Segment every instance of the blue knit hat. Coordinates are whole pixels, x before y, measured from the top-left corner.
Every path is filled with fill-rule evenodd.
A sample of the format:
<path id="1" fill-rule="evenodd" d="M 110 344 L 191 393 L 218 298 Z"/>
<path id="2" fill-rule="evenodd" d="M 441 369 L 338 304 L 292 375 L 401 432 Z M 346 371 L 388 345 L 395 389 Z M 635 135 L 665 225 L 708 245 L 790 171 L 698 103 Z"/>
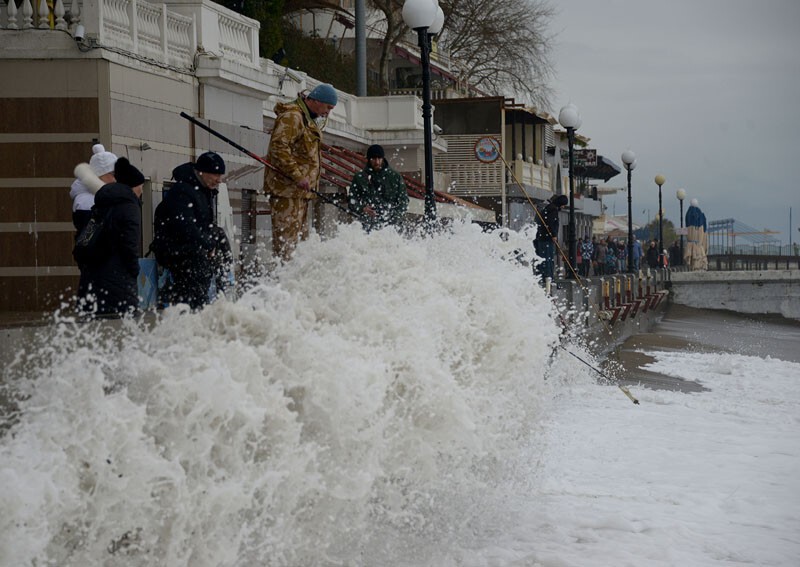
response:
<path id="1" fill-rule="evenodd" d="M 308 94 L 308 98 L 327 104 L 335 106 L 338 101 L 338 96 L 336 91 L 332 85 L 326 83 L 322 83 L 317 86 Z"/>

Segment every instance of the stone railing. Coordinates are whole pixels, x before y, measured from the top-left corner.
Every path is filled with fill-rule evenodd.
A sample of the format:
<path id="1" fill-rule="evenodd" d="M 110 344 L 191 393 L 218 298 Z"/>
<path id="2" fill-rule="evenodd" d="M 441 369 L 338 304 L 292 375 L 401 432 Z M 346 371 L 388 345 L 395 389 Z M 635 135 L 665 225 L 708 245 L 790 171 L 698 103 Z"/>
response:
<path id="1" fill-rule="evenodd" d="M 552 187 L 550 175 L 550 168 L 542 164 L 533 163 L 532 161 L 527 161 L 520 159 L 512 161 L 512 164 L 515 180 L 527 185 L 538 187 L 545 191 L 552 191 Z"/>
<path id="2" fill-rule="evenodd" d="M 67 20 L 68 12 L 77 13 L 77 0 L 66 6 L 63 0 L 56 0 L 51 11 L 46 0 L 42 0 L 31 2 L 31 0 L 24 0 L 19 7 L 11 0 L 0 1 L 0 29 L 20 30 L 31 29 L 54 29 L 67 31 L 69 24 Z"/>
<path id="3" fill-rule="evenodd" d="M 142 57 L 181 67 L 193 67 L 195 54 L 199 51 L 255 69 L 260 69 L 258 35 L 259 23 L 208 0 L 174 0 L 164 3 L 152 3 L 145 0 L 99 0 L 85 4 L 83 0 L 51 0 L 52 9 L 46 0 L 23 0 L 20 6 L 9 0 L 0 0 L 0 29 L 9 30 L 45 29 L 74 32 L 81 25 L 88 47 L 121 49 Z"/>

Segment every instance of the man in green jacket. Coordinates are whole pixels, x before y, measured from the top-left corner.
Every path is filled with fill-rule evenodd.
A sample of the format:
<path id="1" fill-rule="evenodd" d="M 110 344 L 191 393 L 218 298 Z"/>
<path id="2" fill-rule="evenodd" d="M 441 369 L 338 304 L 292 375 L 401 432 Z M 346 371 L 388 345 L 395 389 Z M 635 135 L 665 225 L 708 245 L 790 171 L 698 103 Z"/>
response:
<path id="1" fill-rule="evenodd" d="M 405 184 L 401 175 L 388 166 L 383 147 L 379 145 L 371 145 L 367 151 L 367 164 L 365 168 L 354 176 L 349 189 L 349 208 L 361 216 L 364 229 L 368 231 L 381 228 L 388 225 L 398 226 L 402 224 L 408 205 L 409 200 Z"/>

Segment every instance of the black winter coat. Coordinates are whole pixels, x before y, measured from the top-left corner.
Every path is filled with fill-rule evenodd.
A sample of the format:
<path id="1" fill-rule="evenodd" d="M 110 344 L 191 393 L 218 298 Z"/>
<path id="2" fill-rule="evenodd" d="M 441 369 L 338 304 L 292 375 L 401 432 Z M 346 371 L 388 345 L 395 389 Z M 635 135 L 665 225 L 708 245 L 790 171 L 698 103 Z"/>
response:
<path id="1" fill-rule="evenodd" d="M 649 267 L 656 270 L 659 266 L 659 253 L 657 247 L 648 247 L 646 254 L 646 261 Z"/>
<path id="2" fill-rule="evenodd" d="M 540 241 L 551 241 L 553 237 L 557 238 L 559 231 L 559 208 L 552 203 L 548 203 L 544 208 L 540 210 L 541 218 L 537 215 L 538 230 L 535 240 Z"/>
<path id="3" fill-rule="evenodd" d="M 168 267 L 187 262 L 203 265 L 208 263 L 209 252 L 217 247 L 213 201 L 217 192 L 204 187 L 195 175 L 193 164 L 187 163 L 173 169 L 173 178 L 176 182 L 165 194 L 155 213 L 155 237 L 153 248 L 159 263 Z"/>
<path id="4" fill-rule="evenodd" d="M 111 183 L 103 186 L 95 196 L 94 214 L 103 219 L 110 210 L 110 224 L 104 228 L 103 237 L 110 239 L 109 255 L 94 262 L 82 265 L 78 296 L 88 301 L 83 306 L 84 310 L 94 311 L 96 301 L 96 314 L 124 313 L 138 309 L 137 279 L 139 272 L 139 266 L 141 231 L 141 202 L 129 186 L 118 183 Z"/>

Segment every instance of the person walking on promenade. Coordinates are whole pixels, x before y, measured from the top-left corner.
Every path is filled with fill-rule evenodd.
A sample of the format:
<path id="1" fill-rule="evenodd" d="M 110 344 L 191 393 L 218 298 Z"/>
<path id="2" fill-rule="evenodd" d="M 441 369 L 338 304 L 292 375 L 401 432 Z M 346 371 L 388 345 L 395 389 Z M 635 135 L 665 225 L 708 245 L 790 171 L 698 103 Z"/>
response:
<path id="1" fill-rule="evenodd" d="M 652 270 L 656 270 L 659 266 L 659 254 L 656 240 L 651 240 L 648 248 L 646 254 L 646 260 L 648 267 Z"/>
<path id="2" fill-rule="evenodd" d="M 278 103 L 274 109 L 276 117 L 270 140 L 266 158 L 275 167 L 266 169 L 264 181 L 264 191 L 270 198 L 273 254 L 284 262 L 290 260 L 299 241 L 308 238 L 307 218 L 310 203 L 315 198 L 321 172 L 320 157 L 322 138 L 322 128 L 315 122 L 319 118 L 326 118 L 338 101 L 337 91 L 329 84 L 324 83 L 317 86 L 310 92 L 289 103 Z"/>
<path id="3" fill-rule="evenodd" d="M 627 270 L 627 248 L 625 240 L 619 240 L 617 249 L 617 253 L 618 273 L 625 273 Z"/>
<path id="4" fill-rule="evenodd" d="M 641 263 L 641 259 L 643 255 L 642 245 L 638 238 L 634 238 L 633 247 L 633 262 L 634 272 L 638 274 L 640 270 Z"/>
<path id="5" fill-rule="evenodd" d="M 564 195 L 558 195 L 550 198 L 549 202 L 542 208 L 537 216 L 538 228 L 534 243 L 536 254 L 543 259 L 536 267 L 540 277 L 540 284 L 546 287 L 554 276 L 554 262 L 556 245 L 559 231 L 559 212 L 568 202 L 568 198 Z"/>
<path id="6" fill-rule="evenodd" d="M 76 174 L 87 187 L 102 186 L 96 191 L 93 212 L 94 219 L 103 219 L 102 238 L 103 245 L 95 257 L 82 265 L 79 289 L 79 308 L 96 316 L 108 316 L 134 314 L 138 308 L 137 277 L 139 273 L 139 265 L 141 229 L 141 204 L 142 186 L 145 179 L 141 172 L 125 158 L 119 158 L 114 165 L 114 182 L 103 184 L 89 165 L 81 164 L 76 169 Z"/>
<path id="7" fill-rule="evenodd" d="M 77 175 L 70 189 L 70 196 L 73 200 L 72 212 L 72 218 L 76 231 L 75 237 L 77 237 L 92 217 L 91 210 L 95 201 L 95 195 Z M 114 182 L 114 166 L 117 159 L 117 155 L 106 151 L 103 145 L 98 143 L 92 146 L 93 154 L 89 162 L 89 166 L 94 174 L 105 184 Z"/>
<path id="8" fill-rule="evenodd" d="M 605 275 L 612 275 L 616 273 L 617 269 L 617 245 L 615 241 L 608 237 L 606 241 L 606 252 Z"/>
<path id="9" fill-rule="evenodd" d="M 601 238 L 597 241 L 595 247 L 596 275 L 605 275 L 606 271 L 606 264 L 608 248 L 606 241 Z"/>
<path id="10" fill-rule="evenodd" d="M 408 206 L 409 200 L 405 184 L 401 175 L 392 169 L 385 158 L 385 153 L 383 147 L 379 145 L 371 145 L 366 152 L 367 164 L 364 169 L 354 175 L 349 190 L 349 209 L 361 217 L 364 228 L 367 232 L 389 225 L 397 227 L 401 226 Z"/>
<path id="11" fill-rule="evenodd" d="M 209 290 L 212 280 L 219 271 L 219 261 L 230 247 L 224 232 L 216 223 L 214 206 L 218 188 L 226 169 L 223 159 L 215 152 L 205 152 L 198 157 L 196 163 L 185 163 L 173 169 L 173 179 L 177 182 L 165 193 L 163 201 L 156 207 L 154 225 L 154 238 L 151 248 L 159 264 L 169 269 L 172 281 L 168 283 L 163 292 L 165 302 L 171 304 L 186 303 L 194 310 L 200 309 L 209 302 Z"/>
<path id="12" fill-rule="evenodd" d="M 580 246 L 580 253 L 582 261 L 581 266 L 581 274 L 584 278 L 589 276 L 589 269 L 592 263 L 594 252 L 594 246 L 588 235 L 585 236 Z"/>

